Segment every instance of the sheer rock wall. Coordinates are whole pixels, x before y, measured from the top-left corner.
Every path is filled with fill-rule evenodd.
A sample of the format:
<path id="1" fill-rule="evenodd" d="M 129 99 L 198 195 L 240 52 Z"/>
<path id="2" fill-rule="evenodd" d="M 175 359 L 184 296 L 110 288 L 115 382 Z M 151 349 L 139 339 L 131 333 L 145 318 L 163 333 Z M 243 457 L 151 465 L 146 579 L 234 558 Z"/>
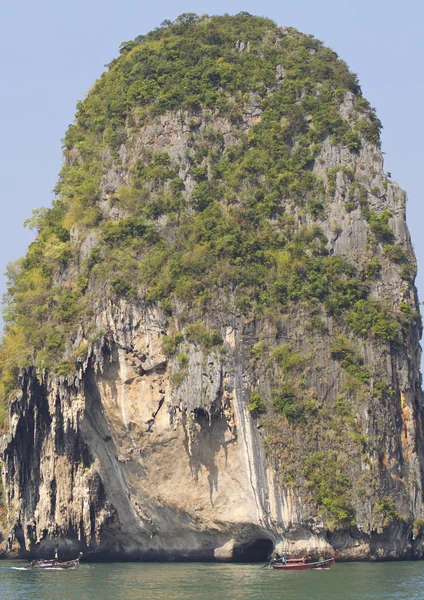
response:
<path id="1" fill-rule="evenodd" d="M 281 476 L 287 467 L 266 449 L 267 430 L 248 408 L 250 394 L 255 388 L 268 397 L 273 384 L 263 366 L 252 366 L 251 347 L 261 338 L 291 343 L 314 362 L 305 369 L 306 386 L 313 386 L 325 406 L 333 407 L 344 381 L 341 365 L 332 359 L 329 342 L 336 326 L 331 316 L 325 317 L 329 335 L 310 338 L 302 312 L 290 315 L 276 329 L 265 317 L 251 320 L 218 306 L 206 316 L 205 325 L 222 333 L 224 348 L 207 350 L 195 343 L 186 343 L 185 377 L 176 384 L 177 358 L 163 354 L 163 336 L 183 327 L 176 317 L 170 319 L 155 303 L 108 300 L 99 289 L 96 314 L 97 327 L 105 332 L 98 342 L 90 344 L 88 356 L 80 360 L 76 377 L 44 375 L 40 380 L 30 368 L 21 374 L 21 391 L 10 404 L 10 433 L 3 441 L 3 479 L 9 514 L 9 546 L 34 554 L 49 554 L 57 543 L 63 552 L 89 551 L 93 557 L 164 559 L 207 559 L 228 560 L 239 557 L 260 540 L 269 540 L 269 548 L 319 556 L 337 547 L 346 559 L 421 557 L 423 552 L 421 532 L 414 524 L 423 516 L 423 454 L 419 327 L 411 328 L 407 344 L 400 345 L 364 340 L 357 346 L 365 364 L 376 368 L 391 383 L 395 393 L 383 402 L 370 396 L 354 407 L 360 435 L 379 441 L 379 451 L 367 447 L 362 454 L 345 439 L 351 462 L 346 467 L 355 490 L 363 485 L 366 494 L 352 494 L 356 524 L 331 531 L 317 515 L 316 505 L 305 489 L 283 484 Z M 115 220 L 124 215 L 111 199 L 119 188 L 131 182 L 131 168 L 145 149 L 165 151 L 178 166 L 188 196 L 194 185 L 187 163 L 192 129 L 188 113 L 168 113 L 143 127 L 120 148 L 121 166 L 117 166 L 107 151 L 102 160 L 108 165 L 102 183 L 102 212 Z M 325 141 L 313 172 L 325 182 L 329 168 L 350 167 L 367 191 L 370 208 L 378 213 L 388 208 L 392 215 L 389 221 L 399 243 L 413 261 L 413 252 L 405 219 L 406 194 L 385 176 L 380 149 L 364 141 L 358 154 Z M 360 266 L 366 252 L 369 227 L 359 207 L 349 212 L 345 208 L 350 186 L 346 173 L 341 169 L 335 175 L 335 194 L 322 224 L 330 254 L 339 255 Z M 398 308 L 401 301 L 418 308 L 415 287 L 400 277 L 397 264 L 384 259 L 381 274 L 373 284 L 371 296 Z M 96 244 L 96 233 L 73 228 L 71 238 L 83 261 Z M 262 118 L 258 100 L 252 95 L 237 130 L 246 131 Z M 231 121 L 216 118 L 211 125 L 223 135 L 223 150 L 238 142 Z M 391 498 L 398 516 L 388 524 L 375 512 L 377 495 Z M 287 428 L 280 436 L 291 437 L 298 460 L 302 461 L 303 444 L 302 435 Z M 354 102 L 348 94 L 340 110 L 348 120 Z M 325 436 L 316 443 L 325 452 L 332 442 Z M 196 131 L 201 132 L 207 123 L 200 118 Z M 83 328 L 75 347 L 85 338 Z M 307 216 L 304 224 L 314 224 Z"/>

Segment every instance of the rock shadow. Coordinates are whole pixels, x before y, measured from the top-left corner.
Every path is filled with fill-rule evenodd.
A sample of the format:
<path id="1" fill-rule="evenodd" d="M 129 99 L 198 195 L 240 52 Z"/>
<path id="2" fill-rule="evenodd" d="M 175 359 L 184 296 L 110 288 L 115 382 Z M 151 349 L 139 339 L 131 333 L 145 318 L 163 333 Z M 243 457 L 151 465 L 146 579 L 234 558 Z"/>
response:
<path id="1" fill-rule="evenodd" d="M 211 505 L 213 506 L 213 496 L 214 492 L 218 492 L 218 479 L 219 471 L 216 461 L 216 456 L 223 448 L 227 459 L 226 441 L 225 434 L 228 430 L 228 424 L 227 420 L 223 414 L 219 412 L 211 415 L 201 408 L 198 408 L 193 411 L 194 422 L 189 427 L 185 427 L 186 432 L 186 436 L 191 435 L 190 451 L 189 452 L 190 467 L 195 481 L 198 481 L 202 468 L 206 468 L 208 475 L 209 493 Z M 187 452 L 189 447 L 188 440 L 186 440 L 186 446 Z"/>

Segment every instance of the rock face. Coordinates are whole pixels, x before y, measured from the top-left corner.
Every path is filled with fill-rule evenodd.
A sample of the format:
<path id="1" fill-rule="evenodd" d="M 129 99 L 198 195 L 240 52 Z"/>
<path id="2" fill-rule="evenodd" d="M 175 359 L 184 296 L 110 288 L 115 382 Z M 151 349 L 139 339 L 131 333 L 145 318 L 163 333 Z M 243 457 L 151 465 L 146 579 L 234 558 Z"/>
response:
<path id="1" fill-rule="evenodd" d="M 331 266 L 340 258 L 350 265 L 338 292 L 317 292 L 314 300 L 290 296 L 282 309 L 244 309 L 233 289 L 216 292 L 203 312 L 174 290 L 172 307 L 141 292 L 136 296 L 114 293 L 95 271 L 86 287 L 92 309 L 90 327 L 101 333 L 90 339 L 87 324 L 81 320 L 70 337 L 76 372 L 56 375 L 35 365 L 20 371 L 20 390 L 9 399 L 10 433 L 3 439 L 3 479 L 10 531 L 7 547 L 34 554 L 49 554 L 58 543 L 63 553 L 84 550 L 93 558 L 263 560 L 274 549 L 319 556 L 340 548 L 343 560 L 421 557 L 423 553 L 423 443 L 418 304 L 413 279 L 415 260 L 405 220 L 406 194 L 385 175 L 380 147 L 356 127 L 357 142 L 322 135 L 313 160 L 303 168 L 322 185 L 325 201 L 307 206 L 282 195 L 279 201 L 293 231 L 315 231 L 319 252 Z M 212 162 L 202 158 L 202 174 L 194 170 L 198 142 L 213 134 L 217 140 L 217 157 L 224 157 L 253 137 L 265 119 L 266 103 L 286 84 L 293 64 L 274 64 L 273 87 L 245 95 L 237 120 L 212 110 L 168 110 L 126 126 L 126 133 L 115 148 L 98 144 L 101 191 L 97 204 L 103 219 L 119 224 L 131 214 L 122 191 L 133 186 L 139 161 L 167 155 L 183 185 L 183 198 L 196 197 L 200 177 L 211 181 Z M 72 285 L 98 246 L 104 230 L 75 220 L 68 226 L 74 259 L 56 271 L 56 284 Z M 338 105 L 338 115 L 353 128 L 358 122 L 357 93 L 345 89 Z M 171 245 L 177 232 L 165 214 L 154 216 L 158 231 Z M 70 170 L 86 159 L 75 141 L 68 150 L 67 159 Z M 255 52 L 247 36 L 233 45 L 236 53 Z M 306 261 L 296 274 L 312 287 L 311 264 Z M 277 38 L 299 40 L 297 31 L 277 29 Z M 272 214 L 266 220 L 280 232 L 288 225 Z M 158 178 L 148 185 L 150 198 L 161 191 Z M 237 211 L 242 214 L 245 191 L 240 183 Z M 313 127 L 315 118 L 305 114 L 306 127 Z M 325 277 L 326 286 L 333 286 L 329 269 Z M 354 299 L 345 300 L 351 285 Z M 259 280 L 257 290 L 269 289 Z M 282 262 L 281 273 L 292 267 Z"/>

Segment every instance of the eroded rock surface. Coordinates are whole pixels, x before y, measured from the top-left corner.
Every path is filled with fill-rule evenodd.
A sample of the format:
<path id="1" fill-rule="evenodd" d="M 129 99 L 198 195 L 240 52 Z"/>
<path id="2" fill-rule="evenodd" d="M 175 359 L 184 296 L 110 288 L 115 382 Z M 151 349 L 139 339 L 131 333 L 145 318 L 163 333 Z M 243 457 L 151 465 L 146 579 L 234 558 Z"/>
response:
<path id="1" fill-rule="evenodd" d="M 10 401 L 10 431 L 3 441 L 3 480 L 8 512 L 8 548 L 37 555 L 49 555 L 58 543 L 62 553 L 71 555 L 81 548 L 91 558 L 230 560 L 264 560 L 272 550 L 319 556 L 341 549 L 341 559 L 368 559 L 417 558 L 423 555 L 423 442 L 420 361 L 420 325 L 412 316 L 419 307 L 412 276 L 406 277 L 399 258 L 388 255 L 397 245 L 413 271 L 415 260 L 405 219 L 406 194 L 385 174 L 380 147 L 359 134 L 358 147 L 353 148 L 327 136 L 309 169 L 322 185 L 327 201 L 308 213 L 304 204 L 282 197 L 280 215 L 292 217 L 292 228 L 321 228 L 322 254 L 345 259 L 364 281 L 366 266 L 378 250 L 379 270 L 369 282 L 369 297 L 383 304 L 391 315 L 408 315 L 411 321 L 397 341 L 351 334 L 350 364 L 334 348 L 334 339 L 350 334 L 336 310 L 313 309 L 304 301 L 284 309 L 243 312 L 226 289 L 202 317 L 183 300 L 172 310 L 140 293 L 134 298 L 116 297 L 98 275 L 87 282 L 97 339 L 90 339 L 84 322 L 70 341 L 77 365 L 75 375 L 55 375 L 32 367 L 20 371 L 20 391 Z M 206 108 L 193 114 L 185 110 L 170 111 L 141 120 L 136 110 L 118 151 L 102 150 L 99 209 L 102 217 L 116 223 L 128 217 L 128 208 L 119 198 L 132 185 L 137 162 L 158 152 L 167 154 L 182 183 L 183 198 L 188 202 L 197 184 L 193 171 L 197 140 L 212 133 L 220 141 L 215 149 L 218 157 L 254 139 L 256 125 L 262 122 L 264 100 L 272 96 L 272 88 L 244 95 L 239 119 L 231 119 Z M 55 284 L 72 283 L 100 243 L 101 232 L 77 222 L 70 229 L 72 252 L 77 258 L 59 271 Z M 302 392 L 302 412 L 299 422 L 275 407 L 274 390 L 288 372 Z M 185 334 L 193 314 L 222 341 L 205 345 Z M 339 106 L 340 117 L 353 126 L 359 121 L 353 93 L 346 91 Z M 389 226 L 392 238 L 389 250 L 373 238 L 371 244 L 372 214 L 380 226 Z M 161 235 L 171 244 L 175 237 L 175 225 L 162 214 L 156 220 Z M 276 64 L 274 86 L 285 86 L 290 67 Z M 292 352 L 292 361 L 276 364 L 274 349 Z M 166 341 L 181 333 L 178 351 L 166 351 Z M 83 160 L 76 147 L 66 154 L 70 165 Z M 239 53 L 252 52 L 249 41 L 236 41 Z M 212 164 L 202 162 L 202 176 L 210 181 Z M 265 400 L 265 405 L 251 406 L 253 391 Z M 242 181 L 235 206 L 246 192 Z M 340 489 L 343 502 L 338 505 L 334 489 Z M 313 127 L 312 117 L 305 117 L 305 128 Z M 158 190 L 152 185 L 147 196 L 154 197 Z M 320 327 L 312 331 L 313 317 Z M 279 220 L 269 217 L 271 227 Z"/>

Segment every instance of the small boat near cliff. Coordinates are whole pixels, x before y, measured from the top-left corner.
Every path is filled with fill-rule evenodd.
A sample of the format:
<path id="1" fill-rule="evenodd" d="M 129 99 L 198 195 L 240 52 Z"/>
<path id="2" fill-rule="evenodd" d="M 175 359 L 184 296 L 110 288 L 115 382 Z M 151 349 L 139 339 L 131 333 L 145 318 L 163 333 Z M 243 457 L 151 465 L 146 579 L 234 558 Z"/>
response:
<path id="1" fill-rule="evenodd" d="M 79 555 L 76 559 L 70 561 L 60 562 L 57 558 L 45 560 L 34 560 L 30 563 L 30 567 L 36 569 L 55 569 L 59 570 L 74 569 L 78 568 L 81 557 L 84 555 L 81 551 Z"/>
<path id="2" fill-rule="evenodd" d="M 302 558 L 286 559 L 283 561 L 279 560 L 270 563 L 270 567 L 275 570 L 297 570 L 320 569 L 327 569 L 331 567 L 335 562 L 338 553 L 337 549 L 332 558 L 315 562 L 306 562 L 306 558 Z"/>

